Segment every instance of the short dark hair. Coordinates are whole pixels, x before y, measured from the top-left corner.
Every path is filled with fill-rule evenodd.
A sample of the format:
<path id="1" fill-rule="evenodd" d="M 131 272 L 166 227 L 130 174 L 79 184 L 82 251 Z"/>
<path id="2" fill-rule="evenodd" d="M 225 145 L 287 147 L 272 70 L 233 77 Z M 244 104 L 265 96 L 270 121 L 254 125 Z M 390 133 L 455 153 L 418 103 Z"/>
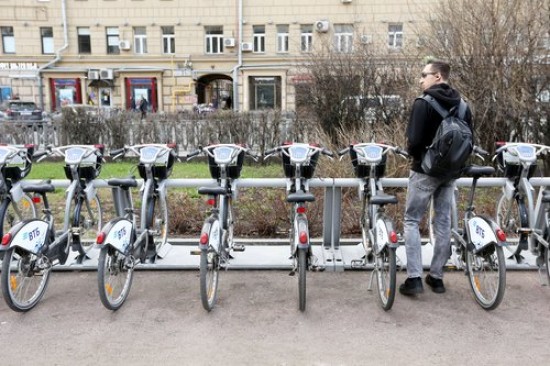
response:
<path id="1" fill-rule="evenodd" d="M 436 72 L 440 73 L 443 80 L 448 80 L 450 76 L 451 68 L 449 63 L 445 61 L 436 59 L 430 59 L 427 61 L 427 65 L 431 65 L 433 71 Z"/>

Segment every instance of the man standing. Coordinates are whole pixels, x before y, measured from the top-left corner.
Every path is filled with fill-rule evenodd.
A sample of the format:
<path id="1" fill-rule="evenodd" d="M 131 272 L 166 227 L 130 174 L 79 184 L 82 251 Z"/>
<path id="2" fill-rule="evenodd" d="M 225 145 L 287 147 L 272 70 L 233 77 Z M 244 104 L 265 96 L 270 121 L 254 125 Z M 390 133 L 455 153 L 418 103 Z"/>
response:
<path id="1" fill-rule="evenodd" d="M 451 237 L 451 207 L 454 188 L 454 179 L 437 177 L 426 175 L 421 166 L 421 161 L 426 149 L 431 143 L 443 118 L 427 101 L 421 98 L 417 98 L 413 105 L 407 130 L 408 146 L 408 152 L 412 158 L 412 164 L 409 177 L 404 224 L 404 235 L 407 259 L 407 280 L 398 288 L 403 295 L 415 295 L 423 292 L 422 271 L 421 239 L 419 229 L 419 224 L 425 213 L 429 202 L 433 197 L 435 216 L 433 225 L 435 236 L 434 250 L 429 272 L 425 279 L 426 283 L 436 293 L 445 293 L 445 287 L 443 281 L 443 267 L 446 263 L 451 253 L 450 241 Z M 450 74 L 450 65 L 444 61 L 436 60 L 429 60 L 421 73 L 420 84 L 424 94 L 431 95 L 444 109 L 449 110 L 454 107 L 458 108 L 461 98 L 460 93 L 448 85 L 448 81 Z M 471 112 L 468 106 L 464 119 L 471 127 Z"/>
<path id="2" fill-rule="evenodd" d="M 148 103 L 144 96 L 142 96 L 139 105 L 139 109 L 141 112 L 141 119 L 145 119 L 148 106 Z"/>

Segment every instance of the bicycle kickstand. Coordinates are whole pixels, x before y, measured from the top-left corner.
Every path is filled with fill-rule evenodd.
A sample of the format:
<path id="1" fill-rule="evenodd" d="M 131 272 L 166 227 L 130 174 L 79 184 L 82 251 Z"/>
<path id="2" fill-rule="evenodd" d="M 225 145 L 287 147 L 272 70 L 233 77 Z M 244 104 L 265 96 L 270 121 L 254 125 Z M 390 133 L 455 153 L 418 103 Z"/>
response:
<path id="1" fill-rule="evenodd" d="M 374 270 L 371 272 L 370 280 L 369 281 L 369 285 L 367 290 L 370 291 L 372 291 L 372 287 L 373 285 L 376 272 L 376 269 L 372 269 Z"/>
<path id="2" fill-rule="evenodd" d="M 539 281 L 542 287 L 543 286 L 550 286 L 548 277 L 546 274 L 547 273 L 542 273 L 544 268 L 544 266 L 539 265 L 538 268 Z"/>

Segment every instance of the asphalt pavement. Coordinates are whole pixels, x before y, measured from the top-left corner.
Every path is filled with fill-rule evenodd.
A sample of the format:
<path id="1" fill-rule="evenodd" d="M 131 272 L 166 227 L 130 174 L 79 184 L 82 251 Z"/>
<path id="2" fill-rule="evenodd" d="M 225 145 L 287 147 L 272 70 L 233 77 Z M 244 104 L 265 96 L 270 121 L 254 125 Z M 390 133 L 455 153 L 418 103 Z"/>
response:
<path id="1" fill-rule="evenodd" d="M 197 270 L 138 270 L 136 274 L 130 296 L 118 312 L 107 311 L 99 302 L 96 271 L 54 271 L 44 298 L 36 308 L 27 313 L 14 313 L 0 299 L 0 338 L 3 349 L 0 365 L 312 365 L 547 365 L 550 359 L 550 288 L 540 285 L 537 271 L 508 271 L 506 293 L 502 304 L 493 311 L 485 311 L 475 303 L 463 272 L 446 272 L 447 293 L 437 295 L 425 287 L 425 293 L 412 299 L 398 294 L 392 309 L 385 313 L 378 305 L 375 293 L 367 291 L 370 271 L 352 270 L 333 272 L 308 273 L 307 310 L 302 313 L 297 308 L 297 279 L 284 270 L 231 270 L 220 273 L 219 303 L 210 314 L 201 308 L 198 286 L 199 280 Z M 399 272 L 398 285 L 405 279 L 405 272 Z"/>

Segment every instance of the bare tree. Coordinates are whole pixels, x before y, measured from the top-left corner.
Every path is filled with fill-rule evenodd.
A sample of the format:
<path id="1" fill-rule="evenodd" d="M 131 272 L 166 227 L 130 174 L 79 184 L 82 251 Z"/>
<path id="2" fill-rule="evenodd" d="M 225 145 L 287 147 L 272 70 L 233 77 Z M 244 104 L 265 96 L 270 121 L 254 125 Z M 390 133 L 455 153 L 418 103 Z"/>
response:
<path id="1" fill-rule="evenodd" d="M 549 0 L 443 0 L 427 21 L 428 27 L 417 31 L 427 54 L 450 60 L 453 69 L 451 81 L 469 101 L 474 113 L 476 134 L 479 144 L 492 150 L 495 140 L 506 140 L 513 139 L 550 144 L 550 135 L 548 129 L 548 98 L 550 67 L 549 62 Z"/>

